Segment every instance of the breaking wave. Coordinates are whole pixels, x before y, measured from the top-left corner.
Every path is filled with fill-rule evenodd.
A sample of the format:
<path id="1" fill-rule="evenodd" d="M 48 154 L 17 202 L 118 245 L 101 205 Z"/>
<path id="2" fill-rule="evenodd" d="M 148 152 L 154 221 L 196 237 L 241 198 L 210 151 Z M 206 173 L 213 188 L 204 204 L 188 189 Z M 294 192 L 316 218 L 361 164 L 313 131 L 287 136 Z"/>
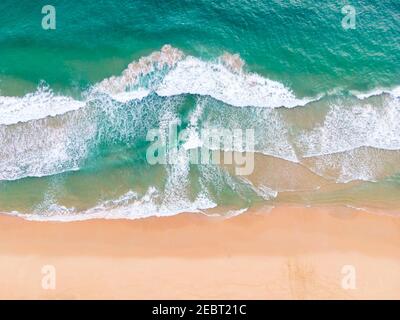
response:
<path id="1" fill-rule="evenodd" d="M 175 165 L 166 165 L 162 188 L 149 185 L 145 191 L 128 190 L 116 200 L 102 200 L 90 208 L 82 209 L 61 205 L 54 201 L 46 202 L 31 212 L 24 212 L 23 216 L 32 219 L 83 219 L 96 217 L 109 218 L 113 217 L 136 218 L 154 215 L 170 215 L 182 212 L 197 212 L 215 207 L 229 189 L 228 195 L 240 194 L 242 205 L 231 212 L 241 212 L 248 207 L 247 198 L 252 197 L 266 200 L 276 198 L 279 188 L 266 182 L 256 187 L 250 180 L 236 178 L 222 167 L 204 166 L 192 169 L 187 151 L 206 146 L 198 132 L 203 128 L 254 129 L 255 144 L 251 149 L 240 148 L 233 151 L 251 152 L 284 160 L 301 166 L 325 179 L 344 184 L 356 180 L 376 181 L 394 174 L 400 170 L 400 88 L 375 90 L 367 93 L 353 92 L 350 97 L 336 92 L 311 98 L 299 98 L 285 85 L 248 71 L 239 55 L 225 54 L 211 62 L 187 55 L 178 49 L 167 45 L 160 50 L 129 64 L 122 74 L 105 79 L 84 92 L 79 99 L 56 94 L 43 83 L 36 92 L 20 97 L 0 97 L 0 182 L 19 180 L 24 178 L 53 176 L 64 172 L 88 170 L 98 161 L 105 164 L 109 156 L 127 149 L 135 159 L 144 160 L 147 132 L 153 128 L 161 128 L 166 137 L 168 124 L 175 121 L 189 130 L 189 139 L 178 151 Z M 196 178 L 191 173 L 197 169 Z"/>

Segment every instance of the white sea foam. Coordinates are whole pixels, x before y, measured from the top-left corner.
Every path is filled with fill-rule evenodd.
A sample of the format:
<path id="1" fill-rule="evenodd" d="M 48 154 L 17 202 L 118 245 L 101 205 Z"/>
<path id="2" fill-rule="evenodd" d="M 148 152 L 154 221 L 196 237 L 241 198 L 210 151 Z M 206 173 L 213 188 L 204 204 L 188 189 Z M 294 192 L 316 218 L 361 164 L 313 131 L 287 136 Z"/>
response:
<path id="1" fill-rule="evenodd" d="M 42 206 L 32 213 L 22 213 L 14 211 L 7 214 L 16 216 L 33 221 L 58 221 L 62 222 L 77 221 L 82 221 L 92 219 L 127 219 L 131 220 L 145 218 L 153 216 L 160 217 L 167 216 L 171 216 L 182 213 L 198 213 L 217 206 L 203 194 L 199 194 L 197 198 L 193 202 L 179 203 L 174 204 L 170 201 L 168 205 L 162 204 L 158 204 L 156 200 L 161 197 L 159 191 L 154 187 L 150 187 L 144 195 L 140 197 L 135 191 L 130 191 L 118 198 L 113 200 L 107 200 L 100 203 L 94 207 L 83 211 L 78 211 L 74 208 L 70 208 L 54 203 L 48 203 L 45 208 Z"/>
<path id="2" fill-rule="evenodd" d="M 190 56 L 184 56 L 183 52 L 166 44 L 161 50 L 140 59 L 136 62 L 132 62 L 123 72 L 121 76 L 114 76 L 106 79 L 94 86 L 95 90 L 109 94 L 119 100 L 126 101 L 129 97 L 129 91 L 136 91 L 141 79 L 145 77 L 151 77 L 150 86 L 141 92 L 140 99 L 152 91 L 162 96 L 168 96 L 186 94 L 195 94 L 209 96 L 234 106 L 242 107 L 247 106 L 276 108 L 281 106 L 288 107 L 303 106 L 314 99 L 308 98 L 300 99 L 296 97 L 292 91 L 279 82 L 271 80 L 254 73 L 248 73 L 243 70 L 244 63 L 239 56 L 226 53 L 214 62 L 206 61 Z"/>
<path id="3" fill-rule="evenodd" d="M 115 76 L 105 79 L 97 84 L 83 95 L 83 100 L 79 101 L 67 96 L 56 95 L 48 87 L 40 86 L 36 92 L 28 94 L 22 97 L 0 97 L 0 124 L 6 125 L 40 119 L 50 116 L 55 116 L 84 107 L 88 100 L 95 98 L 97 92 L 105 93 L 115 100 L 122 102 L 127 102 L 133 100 L 140 100 L 148 96 L 151 92 L 155 92 L 162 96 L 180 95 L 189 93 L 209 96 L 235 106 L 278 107 L 282 106 L 291 107 L 308 103 L 312 99 L 299 99 L 287 88 L 283 84 L 243 70 L 244 63 L 238 55 L 225 54 L 212 63 L 189 56 L 185 57 L 181 51 L 166 44 L 162 49 L 131 63 L 123 72 L 121 76 Z M 151 79 L 144 85 L 141 80 L 147 77 Z"/>
<path id="4" fill-rule="evenodd" d="M 280 83 L 246 71 L 243 62 L 238 55 L 225 54 L 214 61 L 204 61 L 191 56 L 185 56 L 182 51 L 167 45 L 160 50 L 129 64 L 120 77 L 113 77 L 103 80 L 92 88 L 82 101 L 55 94 L 44 86 L 40 86 L 36 92 L 20 97 L 0 97 L 0 180 L 12 180 L 30 176 L 43 176 L 79 168 L 80 161 L 88 154 L 88 143 L 96 134 L 96 123 L 90 121 L 82 122 L 82 118 L 78 113 L 88 105 L 88 100 L 96 99 L 96 92 L 106 93 L 113 99 L 122 102 L 134 100 L 142 100 L 153 92 L 165 97 L 188 94 L 199 94 L 198 105 L 208 100 L 217 100 L 236 107 L 259 107 L 252 116 L 235 116 L 235 112 L 240 109 L 231 110 L 227 116 L 213 117 L 213 122 L 208 119 L 203 123 L 198 123 L 204 108 L 201 104 L 191 116 L 189 128 L 189 139 L 184 145 L 183 151 L 204 146 L 199 136 L 199 126 L 229 128 L 255 128 L 256 147 L 254 151 L 296 162 L 300 161 L 302 156 L 309 157 L 326 155 L 349 151 L 365 146 L 391 150 L 400 150 L 400 86 L 393 89 L 379 89 L 366 93 L 354 93 L 361 101 L 357 104 L 349 106 L 333 105 L 322 124 L 315 123 L 314 127 L 298 136 L 291 136 L 289 124 L 278 108 L 282 106 L 289 107 L 302 106 L 313 100 L 297 98 L 291 90 Z M 184 181 L 188 180 L 188 167 L 186 155 L 181 154 L 177 159 L 185 160 L 170 171 L 170 187 L 166 190 L 184 190 Z M 367 97 L 384 94 L 388 94 L 382 107 L 369 105 Z M 59 123 L 48 118 L 67 113 L 72 112 L 71 119 Z M 188 199 L 172 198 L 183 203 L 180 207 L 187 207 Z M 160 124 L 167 126 L 171 119 L 167 117 Z M 348 176 L 357 176 L 344 174 L 342 181 Z M 369 175 L 365 173 L 364 178 L 369 179 Z M 295 150 L 292 140 L 297 144 Z M 145 77 L 149 81 L 142 81 Z M 130 123 L 125 125 L 130 128 Z M 117 112 L 113 116 L 118 117 Z"/>
<path id="5" fill-rule="evenodd" d="M 115 100 L 123 103 L 128 102 L 134 100 L 141 100 L 146 97 L 150 94 L 150 90 L 143 88 L 139 88 L 136 90 L 131 91 L 116 93 L 112 93 L 110 94 L 111 98 Z"/>
<path id="6" fill-rule="evenodd" d="M 305 157 L 317 156 L 342 152 L 358 148 L 363 146 L 391 150 L 396 150 L 400 149 L 400 101 L 395 98 L 387 98 L 382 106 L 375 106 L 367 104 L 347 106 L 341 105 L 333 105 L 327 115 L 323 124 L 299 136 L 299 142 L 303 153 Z"/>
<path id="7" fill-rule="evenodd" d="M 89 95 L 85 94 L 86 99 L 92 99 L 97 92 L 105 93 L 117 101 L 126 102 L 133 100 L 141 100 L 153 92 L 163 96 L 194 94 L 209 96 L 233 106 L 242 107 L 248 106 L 273 108 L 303 106 L 312 101 L 318 100 L 322 96 L 311 98 L 297 98 L 292 91 L 280 82 L 271 80 L 255 73 L 250 73 L 244 70 L 244 62 L 239 55 L 226 53 L 214 61 L 206 61 L 190 56 L 185 56 L 183 52 L 166 44 L 162 49 L 129 64 L 120 76 L 113 76 L 95 84 L 89 91 Z M 81 101 L 65 96 L 55 94 L 45 86 L 40 86 L 36 92 L 28 94 L 22 97 L 12 97 L 0 96 L 0 124 L 6 125 L 58 115 L 84 107 L 87 101 Z M 372 96 L 387 93 L 394 97 L 400 97 L 400 86 L 392 89 L 376 89 L 366 93 L 352 91 L 361 100 Z M 145 85 L 142 81 L 145 77 L 149 78 Z"/>
<path id="8" fill-rule="evenodd" d="M 210 129 L 241 129 L 245 133 L 248 128 L 254 130 L 254 144 L 247 144 L 246 142 L 241 151 L 236 145 L 234 150 L 223 145 L 223 151 L 238 151 L 257 152 L 287 160 L 293 162 L 299 162 L 298 158 L 289 137 L 289 131 L 290 127 L 285 119 L 280 112 L 282 109 L 260 108 L 252 108 L 248 110 L 245 108 L 231 108 L 227 105 L 220 105 L 216 107 L 212 98 L 206 97 L 199 97 L 204 105 L 205 110 L 202 124 L 203 128 Z M 245 140 L 246 133 L 242 136 Z"/>
<path id="9" fill-rule="evenodd" d="M 287 88 L 282 84 L 278 82 L 270 80 L 259 75 L 242 71 L 234 72 L 222 63 L 207 62 L 190 56 L 180 62 L 166 75 L 161 84 L 156 90 L 157 94 L 164 96 L 178 95 L 188 93 L 209 96 L 234 106 L 241 107 L 249 106 L 260 107 L 271 107 L 269 108 L 303 106 L 313 99 L 299 99 Z"/>
<path id="10" fill-rule="evenodd" d="M 0 124 L 7 125 L 43 118 L 50 116 L 54 116 L 58 115 L 81 108 L 85 105 L 85 103 L 68 97 L 56 95 L 48 88 L 41 86 L 36 92 L 28 94 L 22 97 L 14 97 L 0 96 Z"/>
<path id="11" fill-rule="evenodd" d="M 346 183 L 357 180 L 368 181 L 376 181 L 391 176 L 400 170 L 400 151 L 392 151 L 363 147 L 352 150 L 335 154 L 330 154 L 313 158 L 306 159 L 306 166 L 319 175 L 328 178 L 333 179 L 337 182 L 342 183 Z"/>
<path id="12" fill-rule="evenodd" d="M 400 86 L 390 89 L 380 88 L 377 88 L 367 92 L 363 92 L 352 90 L 353 91 L 349 91 L 359 99 L 362 100 L 369 98 L 373 96 L 376 96 L 384 94 L 388 94 L 394 97 L 399 98 L 400 96 Z"/>
<path id="13" fill-rule="evenodd" d="M 162 47 L 160 51 L 156 51 L 147 56 L 141 58 L 137 61 L 130 63 L 127 68 L 123 71 L 121 76 L 113 76 L 102 81 L 94 86 L 94 91 L 98 91 L 109 94 L 116 95 L 131 91 L 133 87 L 135 87 L 143 77 L 153 74 L 155 79 L 160 76 L 161 71 L 166 68 L 171 68 L 175 66 L 178 61 L 182 59 L 184 53 L 178 49 L 174 48 L 169 45 L 166 45 Z"/>
<path id="14" fill-rule="evenodd" d="M 78 169 L 81 161 L 85 158 L 88 152 L 89 142 L 94 137 L 96 130 L 96 123 L 85 121 L 74 112 L 65 116 L 62 120 L 54 118 L 49 118 L 33 121 L 15 124 L 11 126 L 0 126 L 0 180 L 15 180 L 30 176 L 40 177 Z"/>
<path id="15" fill-rule="evenodd" d="M 217 215 L 220 216 L 221 216 L 227 219 L 233 218 L 238 216 L 246 212 L 247 212 L 248 208 L 241 208 L 243 209 L 233 210 L 229 210 L 228 212 L 221 214 Z"/>
<path id="16" fill-rule="evenodd" d="M 249 185 L 252 190 L 259 196 L 263 198 L 265 200 L 270 200 L 277 197 L 278 193 L 277 191 L 263 184 L 261 184 L 256 186 L 255 187 L 251 181 L 243 177 L 242 176 L 240 180 Z"/>

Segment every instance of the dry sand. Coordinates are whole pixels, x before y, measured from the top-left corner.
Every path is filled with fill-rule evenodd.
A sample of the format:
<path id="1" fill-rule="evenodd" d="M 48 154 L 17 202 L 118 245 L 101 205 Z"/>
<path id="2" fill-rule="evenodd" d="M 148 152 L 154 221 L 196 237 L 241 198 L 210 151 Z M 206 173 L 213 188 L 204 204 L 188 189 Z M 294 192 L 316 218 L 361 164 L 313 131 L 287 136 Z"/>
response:
<path id="1" fill-rule="evenodd" d="M 118 298 L 149 299 L 333 299 L 400 298 L 400 218 L 363 212 L 345 208 L 306 208 L 281 206 L 270 211 L 260 208 L 230 219 L 212 218 L 197 214 L 183 214 L 171 217 L 136 220 L 95 220 L 65 223 L 49 222 L 34 222 L 4 215 L 0 215 L 0 298 L 47 299 Z M 43 279 L 48 279 L 46 269 L 48 265 L 55 267 L 55 289 L 44 289 L 42 285 Z"/>

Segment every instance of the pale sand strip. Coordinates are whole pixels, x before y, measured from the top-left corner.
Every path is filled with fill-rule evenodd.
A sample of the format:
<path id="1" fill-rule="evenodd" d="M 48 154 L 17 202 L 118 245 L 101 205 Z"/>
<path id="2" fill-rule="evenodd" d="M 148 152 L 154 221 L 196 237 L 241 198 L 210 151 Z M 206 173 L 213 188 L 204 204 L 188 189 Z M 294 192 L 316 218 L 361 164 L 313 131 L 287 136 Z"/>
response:
<path id="1" fill-rule="evenodd" d="M 209 298 L 255 298 L 259 299 L 280 298 L 306 299 L 311 298 L 400 298 L 400 218 L 373 214 L 342 208 L 311 208 L 280 207 L 270 211 L 258 209 L 228 220 L 210 218 L 197 214 L 184 214 L 172 217 L 129 221 L 123 220 L 96 220 L 69 223 L 33 222 L 7 216 L 0 216 L 0 298 L 172 298 L 202 299 Z M 56 290 L 44 290 L 41 286 L 43 265 L 54 265 L 56 269 Z M 356 271 L 356 289 L 344 290 L 341 285 L 343 276 L 341 272 L 343 265 L 353 265 Z"/>

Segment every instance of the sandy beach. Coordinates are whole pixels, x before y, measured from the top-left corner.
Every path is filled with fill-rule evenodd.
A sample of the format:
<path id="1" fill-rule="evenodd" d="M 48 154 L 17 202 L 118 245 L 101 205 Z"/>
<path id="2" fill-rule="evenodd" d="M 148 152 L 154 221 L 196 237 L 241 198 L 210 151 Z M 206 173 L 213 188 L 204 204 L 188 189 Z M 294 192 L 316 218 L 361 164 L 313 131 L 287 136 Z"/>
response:
<path id="1" fill-rule="evenodd" d="M 339 207 L 321 208 L 305 208 L 282 206 L 269 211 L 262 207 L 229 219 L 213 218 L 198 214 L 183 214 L 171 217 L 134 220 L 94 220 L 64 223 L 54 222 L 35 222 L 4 215 L 0 217 L 0 299 L 20 298 L 25 299 L 117 299 L 314 299 L 400 299 L 400 218 Z M 48 268 L 55 272 L 54 288 L 43 286 L 43 279 L 48 273 Z"/>

